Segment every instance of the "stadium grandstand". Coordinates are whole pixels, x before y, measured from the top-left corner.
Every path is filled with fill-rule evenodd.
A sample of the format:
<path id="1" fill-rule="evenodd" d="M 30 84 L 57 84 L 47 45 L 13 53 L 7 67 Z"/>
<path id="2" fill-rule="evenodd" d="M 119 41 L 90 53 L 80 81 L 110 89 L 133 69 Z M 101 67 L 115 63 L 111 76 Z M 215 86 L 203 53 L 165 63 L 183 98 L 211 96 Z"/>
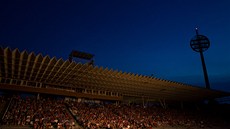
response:
<path id="1" fill-rule="evenodd" d="M 210 128 L 218 126 L 213 124 L 221 121 L 222 127 L 228 126 L 224 115 L 224 119 L 219 119 L 224 113 L 222 112 L 214 119 L 209 120 L 211 114 L 206 112 L 202 112 L 198 104 L 202 103 L 206 100 L 210 102 L 218 98 L 226 97 L 230 96 L 230 93 L 216 90 L 203 88 L 181 83 L 138 74 L 128 73 L 117 70 L 95 66 L 92 62 L 93 55 L 85 53 L 71 53 L 71 55 L 78 55 L 91 60 L 90 63 L 84 63 L 72 61 L 73 56 L 68 60 L 58 59 L 47 55 L 37 54 L 37 56 L 34 52 L 20 51 L 17 49 L 4 48 L 0 47 L 0 88 L 3 93 L 1 97 L 1 116 L 1 122 L 2 128 L 33 128 L 37 129 L 50 128 L 64 128 L 68 129 L 81 128 L 116 128 L 120 129 L 159 128 L 174 127 L 179 125 L 183 128 L 191 128 L 195 127 L 204 128 Z M 182 109 L 187 104 L 192 104 L 197 110 L 193 111 Z M 180 112 L 174 108 L 169 110 L 168 106 L 171 104 L 180 105 Z M 17 93 L 29 93 L 34 95 L 23 97 Z M 55 98 L 48 96 L 61 96 L 62 98 Z"/>

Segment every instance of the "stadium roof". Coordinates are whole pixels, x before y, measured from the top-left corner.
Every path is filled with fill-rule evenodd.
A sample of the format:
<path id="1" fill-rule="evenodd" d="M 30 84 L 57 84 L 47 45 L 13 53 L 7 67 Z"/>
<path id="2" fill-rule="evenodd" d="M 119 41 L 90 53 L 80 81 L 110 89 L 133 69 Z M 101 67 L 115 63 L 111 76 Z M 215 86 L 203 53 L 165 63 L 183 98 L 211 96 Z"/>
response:
<path id="1" fill-rule="evenodd" d="M 148 76 L 138 75 L 139 74 L 128 73 L 116 70 L 95 66 L 87 64 L 83 64 L 74 62 L 65 61 L 62 59 L 56 59 L 55 57 L 43 56 L 41 54 L 35 55 L 35 53 L 29 53 L 26 51 L 21 52 L 17 49 L 12 50 L 9 48 L 0 48 L 0 77 L 3 78 L 19 79 L 24 80 L 44 83 L 63 86 L 69 86 L 79 88 L 101 90 L 121 93 L 124 96 L 145 97 L 151 99 L 179 100 L 188 101 L 198 100 L 221 97 L 230 95 L 229 93 L 220 91 L 207 89 L 184 84 L 156 78 Z"/>

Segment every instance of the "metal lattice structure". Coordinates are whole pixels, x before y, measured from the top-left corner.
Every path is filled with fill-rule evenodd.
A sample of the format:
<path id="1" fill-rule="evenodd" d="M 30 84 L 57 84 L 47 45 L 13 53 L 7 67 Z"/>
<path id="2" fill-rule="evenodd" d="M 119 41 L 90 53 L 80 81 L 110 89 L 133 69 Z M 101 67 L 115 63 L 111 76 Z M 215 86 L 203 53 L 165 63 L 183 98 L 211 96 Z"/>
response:
<path id="1" fill-rule="evenodd" d="M 124 96 L 145 97 L 151 99 L 159 99 L 185 101 L 190 101 L 201 100 L 209 98 L 213 98 L 225 96 L 229 96 L 229 93 L 219 91 L 196 87 L 189 85 L 184 84 L 156 78 L 148 76 L 139 75 L 101 67 L 91 65 L 65 61 L 62 59 L 56 59 L 55 57 L 43 56 L 40 54 L 36 55 L 34 52 L 29 53 L 26 51 L 21 52 L 17 49 L 12 50 L 9 48 L 0 48 L 0 83 L 2 87 L 7 86 L 6 83 L 10 85 L 14 85 L 15 87 L 19 87 L 23 85 L 22 81 L 35 82 L 41 84 L 41 89 L 43 84 L 47 84 L 59 86 L 64 88 L 69 87 L 67 88 L 76 91 L 80 88 L 81 89 L 91 89 L 95 91 L 108 91 L 112 93 L 118 93 Z M 17 83 L 11 82 L 15 80 L 21 80 Z M 10 82 L 5 81 L 8 78 Z"/>

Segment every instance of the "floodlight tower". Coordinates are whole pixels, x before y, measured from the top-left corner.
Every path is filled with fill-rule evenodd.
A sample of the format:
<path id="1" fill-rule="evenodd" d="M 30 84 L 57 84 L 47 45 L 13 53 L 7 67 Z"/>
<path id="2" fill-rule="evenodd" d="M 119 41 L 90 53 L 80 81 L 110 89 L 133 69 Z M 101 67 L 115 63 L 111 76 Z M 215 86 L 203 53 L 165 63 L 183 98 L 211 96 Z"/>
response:
<path id="1" fill-rule="evenodd" d="M 208 76 L 206 67 L 204 59 L 203 52 L 207 50 L 210 46 L 210 42 L 208 38 L 207 37 L 203 35 L 199 35 L 198 32 L 198 28 L 196 28 L 196 35 L 191 39 L 190 44 L 191 48 L 195 51 L 200 53 L 202 63 L 204 76 L 205 81 L 206 85 L 206 88 L 209 89 L 210 89 L 210 86 Z"/>

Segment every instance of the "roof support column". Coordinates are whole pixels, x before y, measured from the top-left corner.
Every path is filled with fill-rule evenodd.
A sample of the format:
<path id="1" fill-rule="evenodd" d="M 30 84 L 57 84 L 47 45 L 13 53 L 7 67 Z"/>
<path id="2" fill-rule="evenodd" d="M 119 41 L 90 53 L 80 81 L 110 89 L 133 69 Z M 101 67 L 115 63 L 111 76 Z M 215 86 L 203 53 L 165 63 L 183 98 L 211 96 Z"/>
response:
<path id="1" fill-rule="evenodd" d="M 40 93 L 38 93 L 37 96 L 37 100 L 41 99 L 40 98 Z"/>
<path id="2" fill-rule="evenodd" d="M 145 99 L 144 101 L 144 96 L 142 96 L 142 100 L 143 108 L 145 107 L 145 101 L 144 103 Z"/>

